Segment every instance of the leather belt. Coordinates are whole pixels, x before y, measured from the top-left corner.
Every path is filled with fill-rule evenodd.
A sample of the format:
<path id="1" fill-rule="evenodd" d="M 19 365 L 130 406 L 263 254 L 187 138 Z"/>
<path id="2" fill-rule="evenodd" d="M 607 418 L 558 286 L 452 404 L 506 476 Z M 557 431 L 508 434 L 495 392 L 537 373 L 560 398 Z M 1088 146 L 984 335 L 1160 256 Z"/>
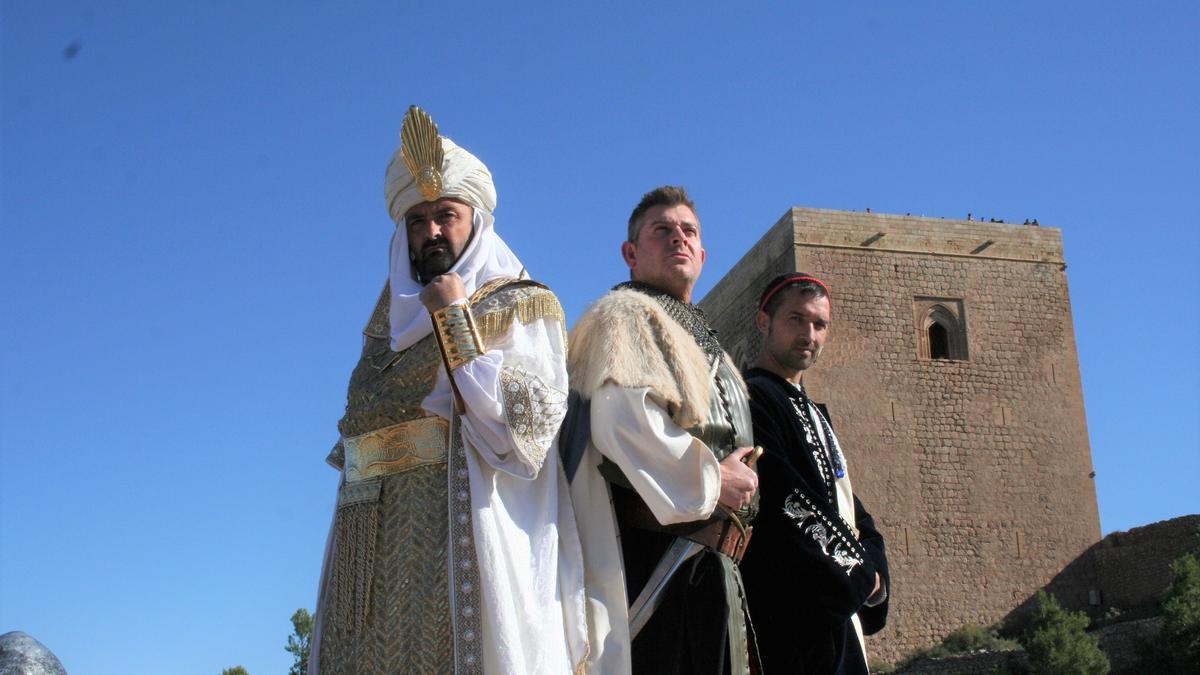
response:
<path id="1" fill-rule="evenodd" d="M 740 563 L 749 543 L 753 528 L 745 525 L 737 515 L 722 505 L 718 505 L 719 513 L 706 520 L 662 526 L 645 504 L 633 491 L 615 486 L 612 490 L 614 507 L 618 518 L 627 525 L 639 529 L 665 533 L 690 540 L 729 557 L 736 563 Z"/>
<path id="2" fill-rule="evenodd" d="M 345 454 L 344 471 L 345 481 L 349 483 L 383 475 L 401 472 L 429 464 L 444 463 L 447 457 L 449 422 L 440 416 L 429 416 L 386 427 L 342 440 Z"/>
<path id="3" fill-rule="evenodd" d="M 734 513 L 729 513 L 727 519 L 710 519 L 703 528 L 695 532 L 682 536 L 723 554 L 731 558 L 736 563 L 740 563 L 751 537 L 753 528 L 742 524 L 739 518 Z"/>

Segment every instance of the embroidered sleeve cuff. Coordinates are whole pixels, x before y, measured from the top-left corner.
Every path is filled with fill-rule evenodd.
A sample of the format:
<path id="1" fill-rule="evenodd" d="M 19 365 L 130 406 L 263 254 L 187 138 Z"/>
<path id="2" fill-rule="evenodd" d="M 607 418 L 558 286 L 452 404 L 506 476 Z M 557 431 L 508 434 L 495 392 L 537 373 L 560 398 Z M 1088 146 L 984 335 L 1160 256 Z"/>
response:
<path id="1" fill-rule="evenodd" d="M 500 370 L 500 380 L 506 421 L 517 448 L 535 468 L 540 468 L 552 443 L 566 412 L 567 393 L 548 384 L 540 377 L 516 366 L 505 365 Z"/>

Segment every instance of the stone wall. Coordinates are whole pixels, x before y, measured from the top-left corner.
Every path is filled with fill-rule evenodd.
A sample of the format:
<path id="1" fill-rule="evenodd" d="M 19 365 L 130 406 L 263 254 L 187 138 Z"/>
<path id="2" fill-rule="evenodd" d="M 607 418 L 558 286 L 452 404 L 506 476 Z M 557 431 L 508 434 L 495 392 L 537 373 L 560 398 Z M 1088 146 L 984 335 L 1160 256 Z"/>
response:
<path id="1" fill-rule="evenodd" d="M 1110 675 L 1142 675 L 1146 672 L 1143 663 L 1143 650 L 1161 634 L 1163 621 L 1161 617 L 1149 618 L 1115 624 L 1089 633 L 1097 638 L 1099 647 L 1109 657 L 1111 668 Z"/>
<path id="2" fill-rule="evenodd" d="M 758 295 L 769 278 L 786 271 L 805 271 L 821 277 L 832 288 L 833 326 L 824 354 L 804 380 L 815 400 L 827 402 L 846 451 L 855 487 L 887 538 L 894 586 L 889 627 L 868 642 L 873 655 L 890 660 L 931 645 L 962 624 L 988 625 L 1003 618 L 1099 539 L 1100 530 L 1060 233 L 1059 229 L 797 208 L 789 211 L 702 301 L 727 350 L 742 363 L 752 362 L 760 343 L 752 318 Z M 930 359 L 922 346 L 928 310 L 936 305 L 955 315 L 964 331 L 965 359 Z"/>
<path id="3" fill-rule="evenodd" d="M 1046 587 L 1067 609 L 1087 611 L 1094 619 L 1102 619 L 1115 613 L 1122 618 L 1139 618 L 1156 614 L 1171 584 L 1171 564 L 1179 556 L 1200 551 L 1200 515 L 1188 515 L 1143 526 L 1126 531 L 1111 533 L 1095 544 L 1059 573 Z M 1027 611 L 1032 605 L 1031 599 L 1013 613 Z"/>
<path id="4" fill-rule="evenodd" d="M 1108 535 L 1092 549 L 1095 563 L 1102 608 L 1115 608 L 1122 611 L 1161 602 L 1170 586 L 1172 576 L 1170 570 L 1171 562 L 1185 553 L 1200 552 L 1200 515 L 1189 515 Z"/>

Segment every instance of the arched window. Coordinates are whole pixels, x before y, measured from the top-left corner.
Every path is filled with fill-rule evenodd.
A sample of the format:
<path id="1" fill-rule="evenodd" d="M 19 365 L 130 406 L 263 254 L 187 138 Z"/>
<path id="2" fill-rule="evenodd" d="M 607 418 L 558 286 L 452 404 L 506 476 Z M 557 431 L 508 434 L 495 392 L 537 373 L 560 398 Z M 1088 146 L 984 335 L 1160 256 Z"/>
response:
<path id="1" fill-rule="evenodd" d="M 960 300 L 954 300 L 927 298 L 918 298 L 916 307 L 917 311 L 917 327 L 919 331 L 919 356 L 924 359 L 937 360 L 967 360 L 967 339 L 962 305 Z"/>
<path id="2" fill-rule="evenodd" d="M 930 355 L 930 359 L 950 359 L 949 336 L 947 329 L 942 324 L 935 322 L 931 322 L 928 328 L 928 336 Z"/>

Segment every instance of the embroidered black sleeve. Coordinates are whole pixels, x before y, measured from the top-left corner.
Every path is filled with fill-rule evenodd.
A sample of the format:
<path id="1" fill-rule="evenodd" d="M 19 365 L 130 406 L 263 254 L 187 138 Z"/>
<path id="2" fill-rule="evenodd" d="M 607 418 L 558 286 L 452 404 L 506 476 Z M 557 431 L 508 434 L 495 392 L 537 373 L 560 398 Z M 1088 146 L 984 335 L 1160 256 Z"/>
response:
<path id="1" fill-rule="evenodd" d="M 757 620 L 796 622 L 799 612 L 805 622 L 836 626 L 861 609 L 873 590 L 877 568 L 874 560 L 837 510 L 836 503 L 824 498 L 823 480 L 805 453 L 791 451 L 794 445 L 801 444 L 803 431 L 794 423 L 790 401 L 770 383 L 766 386 L 749 379 L 755 439 L 766 451 L 759 463 L 761 506 L 752 541 L 742 565 L 748 593 Z M 791 460 L 805 462 L 797 468 Z"/>
<path id="2" fill-rule="evenodd" d="M 813 540 L 819 551 L 825 554 L 849 576 L 855 567 L 864 564 L 865 554 L 860 545 L 845 534 L 849 527 L 839 516 L 830 516 L 817 506 L 812 499 L 798 489 L 794 489 L 783 501 L 782 508 L 783 514 L 793 520 L 796 528 Z"/>

